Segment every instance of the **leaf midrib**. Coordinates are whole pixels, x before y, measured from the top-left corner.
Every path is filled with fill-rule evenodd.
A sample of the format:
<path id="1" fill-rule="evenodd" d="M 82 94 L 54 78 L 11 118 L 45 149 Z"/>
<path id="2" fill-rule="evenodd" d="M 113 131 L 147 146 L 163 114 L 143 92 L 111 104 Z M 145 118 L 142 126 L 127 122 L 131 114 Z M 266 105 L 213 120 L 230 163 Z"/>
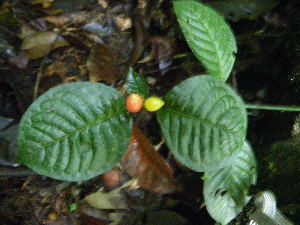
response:
<path id="1" fill-rule="evenodd" d="M 241 132 L 237 131 L 234 131 L 227 128 L 223 126 L 215 124 L 208 120 L 206 120 L 202 118 L 194 116 L 191 115 L 171 108 L 164 108 L 164 110 L 173 112 L 186 117 L 193 120 L 197 120 L 201 122 L 209 124 L 211 127 L 215 127 L 219 129 L 224 131 L 225 132 L 230 132 L 232 133 L 240 136 L 239 133 Z"/>
<path id="2" fill-rule="evenodd" d="M 221 72 L 220 77 L 223 80 L 225 80 L 225 73 L 222 68 L 224 67 L 221 64 L 221 59 L 220 61 L 221 55 L 220 57 L 219 52 L 217 47 L 217 43 L 213 37 L 212 33 L 211 35 L 211 31 L 206 25 L 206 24 L 200 21 L 196 18 L 189 15 L 184 15 L 187 17 L 192 19 L 203 26 L 207 32 L 210 38 L 210 42 L 213 44 L 215 52 L 214 50 L 215 55 L 216 53 L 217 59 L 217 65 L 220 72 Z M 181 21 L 189 26 L 191 26 L 191 25 L 187 23 L 182 19 L 181 20 Z M 194 35 L 193 33 L 189 31 L 191 33 Z M 184 14 L 183 12 L 182 14 Z"/>
<path id="3" fill-rule="evenodd" d="M 81 132 L 84 130 L 91 128 L 101 123 L 112 119 L 118 116 L 122 115 L 121 111 L 116 112 L 118 113 L 113 114 L 113 116 L 109 117 L 101 117 L 93 121 L 93 123 L 87 123 L 86 126 L 79 128 L 76 131 L 68 133 L 60 138 L 54 139 L 54 141 L 46 143 L 47 144 L 41 144 L 44 148 L 48 148 L 46 147 L 53 145 L 53 143 L 56 143 L 67 138 L 75 135 L 76 133 Z"/>

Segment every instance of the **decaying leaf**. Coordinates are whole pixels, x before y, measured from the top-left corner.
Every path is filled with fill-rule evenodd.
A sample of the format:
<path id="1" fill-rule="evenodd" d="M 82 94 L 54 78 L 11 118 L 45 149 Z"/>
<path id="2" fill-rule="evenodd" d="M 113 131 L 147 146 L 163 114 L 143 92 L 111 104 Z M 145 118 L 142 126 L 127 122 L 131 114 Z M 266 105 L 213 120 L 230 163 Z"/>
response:
<path id="1" fill-rule="evenodd" d="M 93 207 L 100 209 L 127 209 L 128 207 L 125 200 L 124 196 L 121 191 L 125 188 L 130 186 L 133 182 L 133 180 L 130 180 L 124 184 L 120 187 L 112 191 L 108 192 L 104 192 L 104 188 L 101 188 L 96 192 L 87 196 L 86 196 L 84 200 L 90 205 Z"/>
<path id="2" fill-rule="evenodd" d="M 67 24 L 68 23 L 76 24 L 85 23 L 86 21 L 90 21 L 90 20 L 99 16 L 98 14 L 93 12 L 80 11 L 78 12 L 67 12 L 62 14 L 58 16 L 46 16 L 45 19 L 47 21 L 61 27 Z"/>
<path id="3" fill-rule="evenodd" d="M 100 44 L 95 46 L 94 46 L 91 50 L 87 63 L 87 67 L 89 71 L 89 79 L 93 82 L 104 81 L 110 84 L 115 82 L 123 77 L 124 73 L 120 67 L 119 60 L 118 61 L 119 54 L 118 56 L 115 52 L 105 45 Z"/>
<path id="4" fill-rule="evenodd" d="M 55 74 L 58 75 L 63 78 L 68 71 L 67 65 L 68 66 L 65 62 L 58 60 L 56 60 L 45 69 L 44 76 L 51 76 Z"/>
<path id="5" fill-rule="evenodd" d="M 139 185 L 145 189 L 158 193 L 164 193 L 162 194 L 178 192 L 180 189 L 179 185 L 172 175 L 173 171 L 167 162 L 162 158 L 158 152 L 156 152 L 153 146 L 150 142 L 135 125 L 133 127 L 132 135 L 130 139 L 130 144 L 126 153 L 122 159 L 122 164 L 127 173 L 131 176 L 138 180 Z"/>
<path id="6" fill-rule="evenodd" d="M 48 225 L 75 225 L 77 224 L 75 220 L 74 222 L 74 218 L 69 215 L 63 215 L 59 216 L 57 219 L 53 220 L 50 220 L 50 219 L 46 221 L 43 222 L 43 224 Z"/>
<path id="7" fill-rule="evenodd" d="M 98 209 L 90 206 L 87 204 L 81 204 L 76 212 L 76 214 L 78 214 L 81 220 L 81 225 L 105 225 L 110 224 L 110 220 L 108 215 L 109 213 L 105 210 Z"/>
<path id="8" fill-rule="evenodd" d="M 131 18 L 127 17 L 123 15 L 120 15 L 116 17 L 115 20 L 116 21 L 114 21 L 117 26 L 119 30 L 124 31 L 131 28 L 132 27 L 132 23 Z"/>
<path id="9" fill-rule="evenodd" d="M 60 36 L 59 36 L 57 32 L 54 32 L 47 31 L 43 32 L 38 32 L 31 35 L 25 37 L 22 43 L 21 48 L 21 49 L 26 51 L 27 54 L 30 59 L 35 59 L 40 58 L 47 54 L 50 50 L 53 50 L 60 47 L 66 46 L 69 44 Z"/>
<path id="10" fill-rule="evenodd" d="M 108 190 L 111 190 L 121 185 L 121 172 L 120 168 L 116 166 L 117 167 L 115 167 L 103 174 L 101 176 L 103 183 L 104 187 Z"/>

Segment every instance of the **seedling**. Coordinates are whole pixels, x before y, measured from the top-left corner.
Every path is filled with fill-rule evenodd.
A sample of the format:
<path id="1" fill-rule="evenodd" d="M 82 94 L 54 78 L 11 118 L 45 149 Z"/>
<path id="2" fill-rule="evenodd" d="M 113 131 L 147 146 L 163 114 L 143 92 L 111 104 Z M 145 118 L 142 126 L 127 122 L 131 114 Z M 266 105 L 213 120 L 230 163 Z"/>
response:
<path id="1" fill-rule="evenodd" d="M 125 105 L 125 99 L 113 88 L 100 83 L 82 82 L 63 84 L 50 90 L 41 96 L 30 106 L 20 122 L 18 161 L 26 165 L 39 173 L 56 179 L 70 181 L 79 181 L 86 180 L 108 171 L 119 162 L 128 147 L 132 128 L 132 121 L 131 112 L 138 112 L 141 108 L 142 99 L 146 99 L 144 106 L 148 111 L 157 111 L 157 118 L 168 147 L 178 162 L 195 171 L 204 172 L 204 196 L 208 212 L 219 223 L 226 224 L 236 216 L 250 199 L 248 188 L 256 183 L 256 163 L 250 146 L 246 140 L 247 122 L 246 106 L 241 98 L 225 82 L 229 76 L 233 66 L 237 49 L 233 33 L 230 28 L 219 14 L 202 4 L 194 1 L 175 1 L 174 7 L 177 18 L 184 35 L 192 51 L 206 69 L 208 74 L 189 78 L 173 88 L 162 99 L 151 97 L 147 99 L 149 93 L 149 89 L 143 77 L 130 69 L 127 81 L 128 91 L 130 95 Z M 300 111 L 299 108 L 266 107 L 272 109 Z M 260 106 L 252 106 L 246 105 L 250 108 L 260 108 Z"/>

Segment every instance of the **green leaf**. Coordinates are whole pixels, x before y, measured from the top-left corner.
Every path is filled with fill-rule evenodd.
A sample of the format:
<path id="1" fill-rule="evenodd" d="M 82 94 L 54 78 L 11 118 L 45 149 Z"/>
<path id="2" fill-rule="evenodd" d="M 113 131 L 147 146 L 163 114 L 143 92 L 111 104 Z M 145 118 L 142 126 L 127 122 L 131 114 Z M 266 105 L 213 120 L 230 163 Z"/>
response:
<path id="1" fill-rule="evenodd" d="M 182 31 L 189 46 L 195 55 L 201 62 L 209 73 L 224 81 L 228 78 L 233 66 L 235 59 L 234 53 L 238 52 L 234 36 L 229 26 L 220 15 L 210 8 L 198 2 L 192 1 L 175 1 L 174 6 L 175 12 Z"/>
<path id="2" fill-rule="evenodd" d="M 143 97 L 144 99 L 148 97 L 149 95 L 149 89 L 148 85 L 146 81 L 142 75 L 132 70 L 134 69 L 130 68 L 128 74 L 126 82 L 127 86 L 127 91 L 129 94 L 136 93 Z"/>
<path id="3" fill-rule="evenodd" d="M 248 143 L 246 141 L 243 146 L 237 153 L 232 162 L 232 164 L 224 168 L 219 169 L 219 170 L 206 173 L 206 179 L 204 183 L 204 197 L 206 204 L 207 209 L 212 218 L 218 222 L 222 224 L 226 224 L 238 215 L 242 211 L 243 207 L 247 204 L 250 199 L 248 192 L 250 186 L 255 184 L 257 175 L 256 168 L 256 164 L 253 153 Z"/>
<path id="4" fill-rule="evenodd" d="M 246 111 L 243 102 L 237 94 L 223 82 L 213 76 L 207 75 L 203 75 L 188 79 L 176 86 L 164 97 L 165 105 L 157 114 L 160 125 L 167 144 L 177 160 L 186 166 L 196 171 L 201 171 L 214 170 L 224 166 L 230 162 L 229 158 L 243 145 L 246 133 L 247 123 Z"/>
<path id="5" fill-rule="evenodd" d="M 99 83 L 81 82 L 62 84 L 50 90 L 36 100 L 29 108 L 21 120 L 18 141 L 19 147 L 18 160 L 32 169 L 41 174 L 57 179 L 69 181 L 79 181 L 86 180 L 105 172 L 110 169 L 120 160 L 128 146 L 131 133 L 132 123 L 130 117 L 125 108 L 124 98 L 120 96 L 118 92 L 112 88 Z"/>

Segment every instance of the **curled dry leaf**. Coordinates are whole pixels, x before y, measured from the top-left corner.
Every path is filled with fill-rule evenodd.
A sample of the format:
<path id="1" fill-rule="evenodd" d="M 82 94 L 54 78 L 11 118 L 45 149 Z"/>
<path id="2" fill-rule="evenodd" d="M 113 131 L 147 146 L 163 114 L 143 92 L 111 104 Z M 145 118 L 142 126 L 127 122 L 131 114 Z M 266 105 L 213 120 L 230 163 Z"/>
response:
<path id="1" fill-rule="evenodd" d="M 181 190 L 179 185 L 173 176 L 173 170 L 154 148 L 150 141 L 143 135 L 139 128 L 133 125 L 132 135 L 130 139 L 130 144 L 126 153 L 121 161 L 124 168 L 128 174 L 138 180 L 139 185 L 145 189 L 158 193 L 164 194 L 177 192 Z"/>
<path id="2" fill-rule="evenodd" d="M 57 32 L 54 32 L 47 31 L 43 32 L 37 32 L 25 37 L 21 45 L 21 49 L 26 51 L 27 54 L 30 59 L 35 59 L 40 58 L 44 56 L 51 50 L 53 50 L 60 47 L 66 46 L 69 44 L 60 36 L 59 36 Z"/>
<path id="3" fill-rule="evenodd" d="M 98 209 L 106 209 L 110 210 L 115 209 L 128 209 L 128 205 L 127 205 L 125 197 L 123 193 L 123 190 L 131 186 L 134 182 L 134 180 L 129 180 L 129 181 L 125 183 L 120 187 L 109 192 L 105 192 L 103 188 L 101 188 L 96 192 L 89 195 L 84 198 L 84 201 L 88 203 L 91 206 Z"/>

